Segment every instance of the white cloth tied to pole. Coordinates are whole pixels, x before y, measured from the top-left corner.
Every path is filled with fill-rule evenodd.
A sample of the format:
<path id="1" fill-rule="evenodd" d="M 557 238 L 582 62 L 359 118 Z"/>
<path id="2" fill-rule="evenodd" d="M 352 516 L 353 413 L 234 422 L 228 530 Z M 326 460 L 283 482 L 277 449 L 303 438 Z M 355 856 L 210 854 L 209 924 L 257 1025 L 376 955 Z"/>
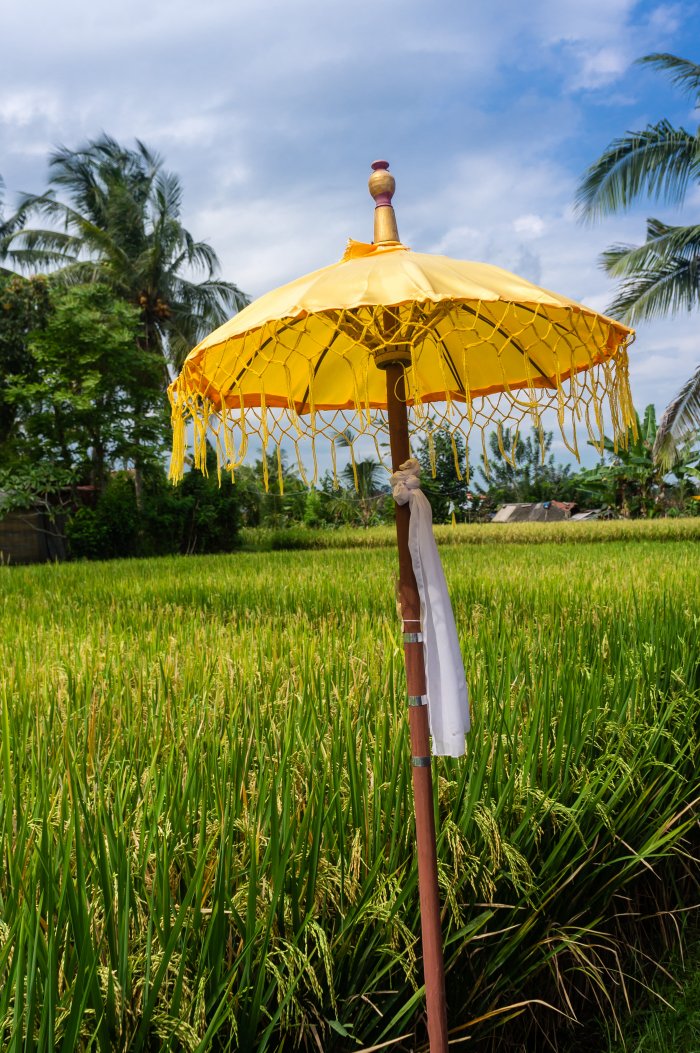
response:
<path id="1" fill-rule="evenodd" d="M 408 503 L 410 511 L 409 548 L 421 602 L 421 624 L 424 646 L 429 721 L 434 755 L 459 757 L 465 753 L 465 734 L 470 728 L 469 702 L 463 663 L 453 613 L 442 566 L 432 530 L 432 510 L 428 500 L 420 488 L 420 464 L 411 457 L 391 477 L 393 498 L 400 505 Z"/>

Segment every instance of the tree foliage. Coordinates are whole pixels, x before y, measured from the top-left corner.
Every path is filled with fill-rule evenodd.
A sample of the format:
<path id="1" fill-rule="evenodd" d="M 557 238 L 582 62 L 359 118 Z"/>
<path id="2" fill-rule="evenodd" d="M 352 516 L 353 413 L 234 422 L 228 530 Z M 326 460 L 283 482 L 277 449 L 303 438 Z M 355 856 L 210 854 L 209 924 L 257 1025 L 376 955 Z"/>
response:
<path id="1" fill-rule="evenodd" d="M 604 437 L 604 447 L 608 457 L 593 469 L 582 471 L 579 476 L 581 489 L 597 499 L 598 503 L 614 508 L 623 517 L 640 517 L 649 518 L 667 514 L 671 510 L 677 512 L 684 511 L 695 487 L 696 482 L 700 482 L 700 457 L 696 448 L 686 443 L 681 449 L 674 470 L 678 482 L 673 484 L 665 478 L 665 472 L 654 459 L 653 450 L 658 431 L 655 407 L 651 404 L 646 407 L 643 418 L 636 413 L 636 436 L 630 428 L 627 447 L 616 446 L 611 438 Z"/>
<path id="2" fill-rule="evenodd" d="M 146 471 L 141 506 L 137 504 L 133 473 L 122 471 L 113 474 L 93 507 L 80 506 L 69 520 L 67 532 L 71 553 L 75 558 L 105 559 L 176 554 L 227 552 L 234 550 L 239 542 L 239 493 L 227 480 L 220 489 L 215 474 L 206 477 L 199 472 L 188 472 L 181 485 L 175 489 L 166 480 L 162 469 L 155 464 Z"/>
<path id="3" fill-rule="evenodd" d="M 81 284 L 97 279 L 110 285 L 117 295 L 139 309 L 141 325 L 140 341 L 146 352 L 158 352 L 177 367 L 194 344 L 248 301 L 235 284 L 217 278 L 219 260 L 210 244 L 195 240 L 182 224 L 182 188 L 178 177 L 164 169 L 162 159 L 137 139 L 135 148 L 127 148 L 105 134 L 74 151 L 63 147 L 51 154 L 49 188 L 44 194 L 24 196 L 19 213 L 26 222 L 4 239 L 4 250 L 10 260 L 21 268 L 57 270 L 65 284 Z M 36 219 L 48 221 L 42 228 L 31 224 Z"/>
<path id="4" fill-rule="evenodd" d="M 35 312 L 42 311 L 41 324 L 24 336 L 21 356 L 13 373 L 5 378 L 3 396 L 7 419 L 12 413 L 12 426 L 4 431 L 5 461 L 30 464 L 45 460 L 77 475 L 101 491 L 111 466 L 132 462 L 135 447 L 147 449 L 152 460 L 162 455 L 167 425 L 160 385 L 160 365 L 158 357 L 139 348 L 137 340 L 140 324 L 137 310 L 119 298 L 103 283 L 65 287 L 53 285 Z M 32 283 L 23 282 L 24 302 L 33 307 Z"/>
<path id="5" fill-rule="evenodd" d="M 465 441 L 459 433 L 452 434 L 442 429 L 437 429 L 418 447 L 417 458 L 422 466 L 421 487 L 430 501 L 434 523 L 445 523 L 450 521 L 454 512 L 457 518 L 464 519 L 469 506 L 467 478 L 470 474 L 468 466 Z"/>
<path id="6" fill-rule="evenodd" d="M 577 206 L 583 218 L 594 219 L 627 209 L 641 196 L 672 205 L 682 205 L 689 190 L 700 182 L 700 134 L 674 127 L 664 119 L 640 131 L 630 132 L 612 142 L 585 174 L 578 191 Z M 640 246 L 623 244 L 613 245 L 602 255 L 602 265 L 609 274 L 620 281 L 618 294 L 608 310 L 612 315 L 630 323 L 684 310 L 695 310 L 700 303 L 700 225 L 672 226 L 654 218 L 648 218 L 646 241 Z M 686 383 L 667 409 L 656 437 L 655 458 L 666 471 L 676 459 L 685 440 L 700 429 L 700 372 L 699 368 Z M 671 81 L 689 95 L 696 107 L 700 104 L 700 65 L 670 54 L 654 53 L 639 61 L 670 76 Z"/>
<path id="7" fill-rule="evenodd" d="M 47 281 L 41 277 L 26 280 L 15 274 L 0 274 L 0 450 L 4 465 L 8 465 L 9 453 L 8 446 L 17 427 L 18 409 L 16 394 L 20 378 L 26 377 L 33 383 L 37 378 L 33 357 L 29 348 L 29 340 L 32 333 L 40 330 L 46 323 L 50 310 L 49 290 Z"/>
<path id="8" fill-rule="evenodd" d="M 489 435 L 490 457 L 478 469 L 481 478 L 475 482 L 475 490 L 487 498 L 489 505 L 494 506 L 507 503 L 533 503 L 552 500 L 571 501 L 575 499 L 575 478 L 569 465 L 558 464 L 551 450 L 553 439 L 553 432 L 544 432 L 541 439 L 534 429 L 526 439 L 506 427 L 500 434 L 493 432 Z"/>
<path id="9" fill-rule="evenodd" d="M 199 488 L 190 478 L 172 501 L 153 482 L 164 479 L 164 453 L 169 434 L 166 389 L 170 374 L 193 344 L 247 301 L 236 285 L 218 278 L 218 258 L 209 244 L 195 240 L 182 223 L 182 189 L 177 176 L 166 171 L 161 158 L 138 140 L 132 149 L 103 134 L 75 151 L 62 147 L 49 157 L 50 181 L 45 193 L 24 195 L 14 216 L 4 217 L 0 199 L 0 259 L 24 271 L 47 271 L 49 276 L 25 279 L 4 269 L 0 273 L 0 453 L 7 501 L 38 502 L 73 510 L 73 550 L 81 554 L 142 554 L 162 543 L 175 551 L 226 546 L 221 531 L 235 535 L 238 498 Z M 149 525 L 155 506 L 177 510 L 171 529 L 153 533 Z M 139 510 L 135 535 L 129 501 L 132 490 Z M 92 507 L 80 506 L 79 495 L 87 489 L 95 495 Z M 191 508 L 194 519 L 184 526 L 185 508 Z M 121 519 L 109 511 L 122 501 Z M 216 523 L 226 509 L 228 528 Z"/>

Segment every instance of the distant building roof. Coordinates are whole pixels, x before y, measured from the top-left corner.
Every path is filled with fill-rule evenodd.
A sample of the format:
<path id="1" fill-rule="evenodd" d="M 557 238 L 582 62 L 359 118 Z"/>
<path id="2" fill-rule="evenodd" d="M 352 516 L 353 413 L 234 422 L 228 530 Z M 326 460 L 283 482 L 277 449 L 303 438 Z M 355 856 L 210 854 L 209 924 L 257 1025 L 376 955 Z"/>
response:
<path id="1" fill-rule="evenodd" d="M 550 501 L 552 502 L 526 503 L 516 503 L 504 505 L 495 515 L 492 522 L 504 523 L 525 522 L 543 522 L 562 521 L 571 518 L 571 512 L 576 507 L 574 503 L 566 502 Z"/>
<path id="2" fill-rule="evenodd" d="M 600 518 L 601 509 L 596 509 L 594 510 L 589 510 L 576 513 L 571 516 L 572 521 L 579 521 L 596 519 Z"/>

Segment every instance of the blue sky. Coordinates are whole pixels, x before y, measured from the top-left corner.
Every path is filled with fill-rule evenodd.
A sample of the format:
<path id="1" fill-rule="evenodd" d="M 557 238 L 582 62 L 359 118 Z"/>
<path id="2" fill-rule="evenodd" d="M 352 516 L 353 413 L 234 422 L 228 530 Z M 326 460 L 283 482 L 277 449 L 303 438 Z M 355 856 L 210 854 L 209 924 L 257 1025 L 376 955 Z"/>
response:
<path id="1" fill-rule="evenodd" d="M 576 221 L 571 206 L 579 176 L 615 136 L 665 117 L 695 132 L 698 119 L 690 104 L 659 75 L 632 64 L 649 51 L 669 51 L 700 62 L 700 8 L 694 3 L 635 3 L 630 0 L 433 1 L 411 0 L 345 4 L 314 0 L 211 0 L 113 4 L 37 1 L 30 10 L 16 3 L 3 13 L 3 60 L 0 70 L 0 174 L 6 183 L 5 208 L 12 207 L 17 191 L 39 191 L 45 186 L 47 154 L 59 143 L 73 148 L 103 130 L 127 143 L 137 136 L 159 151 L 184 184 L 184 221 L 194 235 L 209 240 L 222 260 L 222 272 L 253 296 L 340 257 L 347 237 L 371 240 L 372 204 L 365 187 L 371 160 L 386 156 L 398 181 L 395 203 L 402 240 L 413 248 L 495 263 L 601 310 L 609 302 L 613 288 L 596 261 L 609 243 L 643 241 L 646 215 L 691 222 L 700 205 L 700 189 L 689 194 L 683 213 L 649 204 L 587 228 Z M 639 407 L 653 400 L 660 412 L 699 360 L 696 316 L 640 326 L 631 357 L 633 394 Z"/>

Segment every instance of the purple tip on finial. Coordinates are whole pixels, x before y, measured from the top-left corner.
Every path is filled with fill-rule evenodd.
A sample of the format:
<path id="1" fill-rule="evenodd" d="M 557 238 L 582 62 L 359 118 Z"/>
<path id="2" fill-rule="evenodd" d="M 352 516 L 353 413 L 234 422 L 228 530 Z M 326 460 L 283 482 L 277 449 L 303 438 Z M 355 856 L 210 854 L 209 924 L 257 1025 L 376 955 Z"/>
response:
<path id="1" fill-rule="evenodd" d="M 373 171 L 382 170 L 388 170 L 389 166 L 389 162 L 385 160 L 377 160 L 372 163 L 371 167 Z"/>

